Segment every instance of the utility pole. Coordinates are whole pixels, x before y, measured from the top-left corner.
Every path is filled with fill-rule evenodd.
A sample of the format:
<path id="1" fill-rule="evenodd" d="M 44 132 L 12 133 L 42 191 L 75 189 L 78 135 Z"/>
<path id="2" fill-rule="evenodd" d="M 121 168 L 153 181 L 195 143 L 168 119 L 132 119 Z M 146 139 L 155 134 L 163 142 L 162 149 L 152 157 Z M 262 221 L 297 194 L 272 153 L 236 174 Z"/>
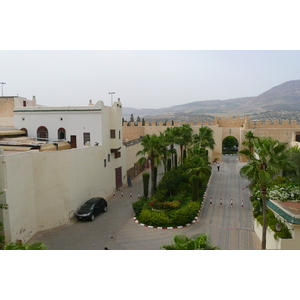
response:
<path id="1" fill-rule="evenodd" d="M 113 94 L 115 94 L 115 92 L 109 92 L 108 94 L 112 95 L 111 96 L 111 104 L 113 107 Z"/>
<path id="2" fill-rule="evenodd" d="M 3 85 L 7 83 L 1 82 L 0 81 L 2 92 L 2 98 L 3 96 Z"/>

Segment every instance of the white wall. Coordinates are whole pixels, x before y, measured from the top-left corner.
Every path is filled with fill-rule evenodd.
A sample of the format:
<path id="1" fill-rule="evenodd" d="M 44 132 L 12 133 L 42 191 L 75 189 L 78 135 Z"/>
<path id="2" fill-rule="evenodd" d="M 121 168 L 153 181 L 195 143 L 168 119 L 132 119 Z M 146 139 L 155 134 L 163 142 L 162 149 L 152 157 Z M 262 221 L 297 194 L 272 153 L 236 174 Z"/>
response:
<path id="1" fill-rule="evenodd" d="M 28 133 L 28 136 L 36 138 L 37 136 L 37 129 L 41 126 L 45 126 L 48 130 L 48 138 L 51 140 L 58 140 L 58 129 L 62 127 L 66 130 L 66 140 L 70 141 L 70 135 L 76 135 L 77 139 L 77 147 L 84 147 L 83 134 L 85 132 L 89 132 L 91 139 L 91 145 L 94 145 L 96 141 L 100 144 L 103 144 L 102 137 L 102 113 L 98 111 L 78 112 L 69 111 L 65 112 L 31 112 L 29 111 L 25 113 L 19 112 L 15 112 L 15 127 L 19 129 L 26 128 Z"/>

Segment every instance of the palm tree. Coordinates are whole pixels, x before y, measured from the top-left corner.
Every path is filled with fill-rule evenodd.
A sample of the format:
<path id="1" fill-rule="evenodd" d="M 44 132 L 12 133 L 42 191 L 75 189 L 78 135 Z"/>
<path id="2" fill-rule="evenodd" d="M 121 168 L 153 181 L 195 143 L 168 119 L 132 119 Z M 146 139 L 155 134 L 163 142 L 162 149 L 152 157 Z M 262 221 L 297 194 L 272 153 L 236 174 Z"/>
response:
<path id="1" fill-rule="evenodd" d="M 192 131 L 193 131 L 189 124 L 183 124 L 182 126 L 173 128 L 173 133 L 174 143 L 179 145 L 180 146 L 181 158 L 181 164 L 183 161 L 183 149 L 187 147 L 187 146 L 192 140 Z"/>
<path id="2" fill-rule="evenodd" d="M 194 142 L 196 145 L 199 144 L 201 148 L 205 148 L 204 149 L 208 148 L 212 150 L 214 149 L 214 147 L 216 144 L 214 140 L 213 135 L 214 131 L 209 127 L 205 126 L 201 126 L 199 129 L 199 133 L 194 135 L 193 138 Z"/>
<path id="3" fill-rule="evenodd" d="M 167 159 L 176 152 L 174 148 L 175 147 L 169 147 L 170 138 L 169 137 L 166 133 L 160 133 L 159 137 L 160 143 L 159 147 L 157 150 L 158 154 L 163 162 L 165 172 L 167 169 Z"/>
<path id="4" fill-rule="evenodd" d="M 245 138 L 248 140 L 243 141 L 242 144 L 243 145 L 247 147 L 248 147 L 252 154 L 253 150 L 253 143 L 254 139 L 256 139 L 257 138 L 252 131 L 248 131 L 245 135 Z"/>
<path id="5" fill-rule="evenodd" d="M 159 164 L 159 158 L 160 152 L 159 154 L 160 141 L 159 137 L 155 134 L 150 135 L 148 134 L 143 138 L 142 139 L 141 144 L 143 147 L 143 149 L 137 152 L 136 156 L 140 155 L 144 155 L 137 161 L 141 164 L 145 163 L 147 158 L 151 159 L 150 160 L 151 176 L 151 197 L 154 193 L 155 185 L 156 180 L 154 171 L 156 166 Z"/>
<path id="6" fill-rule="evenodd" d="M 280 173 L 283 167 L 290 164 L 287 157 L 287 148 L 288 144 L 275 140 L 270 137 L 265 137 L 263 138 L 256 138 L 252 140 L 253 146 L 253 152 L 247 148 L 239 151 L 239 153 L 246 155 L 250 160 L 248 164 L 244 166 L 240 169 L 240 175 L 245 178 L 247 178 L 252 181 L 253 184 L 259 185 L 262 196 L 263 220 L 262 247 L 262 249 L 266 249 L 266 239 L 267 221 L 266 217 L 267 207 L 266 203 L 267 189 L 271 186 L 274 181 L 274 177 Z"/>
<path id="7" fill-rule="evenodd" d="M 171 152 L 171 158 L 172 164 L 171 162 L 172 168 L 174 165 L 174 153 L 175 155 L 177 154 L 175 149 L 174 146 L 175 135 L 174 131 L 175 127 L 169 127 L 165 130 L 164 135 L 165 133 L 165 139 L 168 144 L 169 144 Z"/>

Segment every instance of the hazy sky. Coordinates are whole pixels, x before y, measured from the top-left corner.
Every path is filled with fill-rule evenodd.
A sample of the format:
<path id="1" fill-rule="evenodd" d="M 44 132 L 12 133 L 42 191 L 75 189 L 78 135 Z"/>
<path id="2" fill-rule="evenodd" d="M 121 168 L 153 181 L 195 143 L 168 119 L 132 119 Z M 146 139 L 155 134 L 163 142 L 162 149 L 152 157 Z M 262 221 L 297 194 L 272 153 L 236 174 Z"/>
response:
<path id="1" fill-rule="evenodd" d="M 106 50 L 86 51 L 4 51 L 0 51 L 0 81 L 7 83 L 3 86 L 3 95 L 17 95 L 31 99 L 34 94 L 38 103 L 46 106 L 87 105 L 90 99 L 94 101 L 103 100 L 106 105 L 110 105 L 112 99 L 108 92 L 115 92 L 113 100 L 120 98 L 123 106 L 138 108 L 155 108 L 166 107 L 196 101 L 219 99 L 223 100 L 241 97 L 256 96 L 275 86 L 287 81 L 300 79 L 300 51 L 246 51 L 240 50 L 232 51 L 176 50 L 138 51 L 122 50 L 110 51 Z"/>
<path id="2" fill-rule="evenodd" d="M 219 99 L 221 100 L 258 95 L 275 86 L 290 80 L 300 79 L 300 53 L 298 45 L 298 16 L 297 1 L 271 1 L 252 0 L 249 6 L 246 1 L 231 0 L 225 1 L 218 0 L 210 1 L 189 0 L 183 1 L 155 0 L 149 1 L 127 0 L 95 1 L 87 0 L 83 3 L 74 1 L 56 0 L 42 2 L 33 0 L 24 1 L 14 0 L 1 3 L 0 82 L 6 83 L 3 87 L 4 95 L 17 95 L 31 99 L 34 94 L 38 103 L 47 106 L 87 105 L 90 99 L 94 102 L 101 100 L 107 105 L 111 104 L 110 92 L 115 92 L 114 99 L 120 98 L 124 107 L 145 108 L 161 108 L 196 101 Z"/>

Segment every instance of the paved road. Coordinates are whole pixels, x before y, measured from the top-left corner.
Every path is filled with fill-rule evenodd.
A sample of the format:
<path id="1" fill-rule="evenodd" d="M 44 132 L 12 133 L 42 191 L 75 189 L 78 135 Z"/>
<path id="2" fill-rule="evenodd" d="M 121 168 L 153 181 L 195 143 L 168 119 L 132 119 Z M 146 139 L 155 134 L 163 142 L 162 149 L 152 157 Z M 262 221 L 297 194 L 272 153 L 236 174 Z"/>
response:
<path id="1" fill-rule="evenodd" d="M 126 187 L 117 193 L 115 197 L 108 199 L 108 211 L 99 216 L 92 222 L 76 222 L 38 233 L 28 242 L 44 241 L 49 250 L 79 249 L 83 250 L 88 249 L 101 250 L 107 247 L 112 250 L 158 250 L 162 244 L 169 244 L 175 234 L 184 234 L 188 236 L 204 232 L 210 234 L 213 245 L 218 246 L 222 249 L 247 250 L 260 249 L 260 242 L 253 230 L 252 211 L 252 206 L 249 200 L 249 191 L 245 188 L 248 182 L 240 177 L 239 170 L 242 165 L 238 161 L 236 156 L 223 156 L 223 161 L 219 172 L 214 164 L 212 177 L 202 209 L 199 221 L 190 226 L 179 229 L 154 229 L 141 226 L 133 221 L 133 214 L 131 203 L 136 200 L 138 193 L 142 194 L 142 176 L 133 179 L 133 188 Z M 222 197 L 223 205 L 219 205 Z M 231 208 L 231 199 L 234 205 Z M 245 203 L 242 208 L 242 199 Z M 120 192 L 124 194 L 123 199 Z M 209 203 L 212 197 L 212 204 Z"/>

